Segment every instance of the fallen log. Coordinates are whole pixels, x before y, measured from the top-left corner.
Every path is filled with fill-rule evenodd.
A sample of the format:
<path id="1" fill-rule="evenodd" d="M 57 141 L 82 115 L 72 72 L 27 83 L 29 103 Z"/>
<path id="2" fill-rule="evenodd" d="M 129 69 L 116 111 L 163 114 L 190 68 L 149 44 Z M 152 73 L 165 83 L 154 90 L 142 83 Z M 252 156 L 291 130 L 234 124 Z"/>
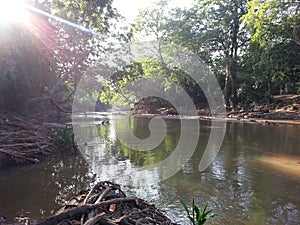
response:
<path id="1" fill-rule="evenodd" d="M 95 209 L 111 205 L 112 204 L 122 203 L 131 202 L 135 202 L 139 200 L 136 198 L 117 198 L 119 199 L 114 199 L 102 202 L 95 204 L 88 204 L 82 205 L 72 209 L 67 210 L 57 215 L 52 216 L 36 224 L 37 225 L 49 225 L 58 224 L 63 221 L 67 219 L 69 219 L 75 217 L 79 215 L 86 214 Z"/>

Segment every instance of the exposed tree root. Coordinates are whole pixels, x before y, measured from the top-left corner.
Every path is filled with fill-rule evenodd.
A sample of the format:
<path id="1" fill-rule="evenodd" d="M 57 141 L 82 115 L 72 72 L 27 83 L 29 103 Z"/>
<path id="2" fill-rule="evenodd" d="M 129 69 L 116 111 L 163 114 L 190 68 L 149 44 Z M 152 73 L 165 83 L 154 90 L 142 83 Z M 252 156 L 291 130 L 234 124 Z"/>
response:
<path id="1" fill-rule="evenodd" d="M 54 224 L 61 225 L 65 225 L 69 224 L 73 225 L 77 224 L 88 225 L 124 225 L 147 224 L 157 224 L 172 225 L 174 224 L 153 205 L 148 203 L 141 199 L 127 197 L 118 185 L 108 181 L 97 183 L 91 190 L 81 192 L 79 196 L 73 198 L 61 209 L 57 213 L 57 214 L 47 218 L 37 223 L 36 225 L 50 225 Z"/>
<path id="2" fill-rule="evenodd" d="M 39 162 L 41 159 L 50 154 L 57 149 L 53 142 L 53 138 L 50 137 L 52 133 L 50 129 L 45 127 L 33 120 L 30 121 L 10 114 L 0 114 L 0 167 L 8 162 L 17 164 L 24 163 L 28 162 L 33 163 Z"/>

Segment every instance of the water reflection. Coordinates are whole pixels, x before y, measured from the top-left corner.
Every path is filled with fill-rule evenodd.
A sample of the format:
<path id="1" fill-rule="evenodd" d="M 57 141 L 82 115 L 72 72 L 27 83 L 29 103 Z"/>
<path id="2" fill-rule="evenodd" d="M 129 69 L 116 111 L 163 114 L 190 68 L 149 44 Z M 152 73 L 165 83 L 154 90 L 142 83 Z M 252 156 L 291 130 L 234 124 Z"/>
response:
<path id="1" fill-rule="evenodd" d="M 29 168 L 22 169 L 21 171 L 1 171 L 0 200 L 0 214 L 7 217 L 9 221 L 13 221 L 15 216 L 27 216 L 33 219 L 40 218 L 49 215 L 59 208 L 64 203 L 73 195 L 78 193 L 81 190 L 87 188 L 89 184 L 93 181 L 93 178 L 89 172 L 89 169 L 86 163 L 82 157 L 78 155 L 78 156 L 59 157 L 51 160 L 40 165 Z"/>
<path id="2" fill-rule="evenodd" d="M 131 130 L 134 136 L 144 139 L 152 135 L 148 126 L 152 126 L 152 132 L 160 135 L 160 126 L 156 127 L 155 125 L 151 124 L 151 120 L 146 118 L 137 118 L 131 117 L 129 123 L 129 128 L 127 127 L 128 122 L 126 117 L 117 117 L 113 123 L 108 126 L 84 126 L 78 138 L 81 151 L 94 172 L 102 179 L 112 179 L 117 178 L 122 184 L 130 186 L 140 187 L 144 185 L 157 186 L 160 181 L 174 174 L 181 169 L 182 165 L 187 164 L 192 155 L 194 149 L 190 145 L 197 145 L 198 134 L 195 130 L 195 123 L 199 122 L 195 120 L 186 120 L 184 123 L 179 120 L 165 121 L 167 129 L 166 135 L 162 134 L 161 142 L 155 143 L 157 145 L 153 150 L 145 151 L 141 148 L 141 152 L 124 143 L 120 140 L 120 136 L 125 137 Z M 98 133 L 96 138 L 91 138 L 89 134 L 95 134 L 96 129 Z M 185 143 L 182 144 L 181 136 L 185 136 Z M 182 127 L 184 127 L 184 134 L 181 133 Z M 158 141 L 155 137 L 153 141 Z M 136 143 L 135 147 L 141 143 Z M 124 180 L 119 179 L 124 176 Z M 81 143 L 83 139 L 85 144 Z"/>
<path id="3" fill-rule="evenodd" d="M 134 194 L 155 202 L 168 212 L 177 222 L 186 223 L 185 219 L 177 219 L 182 217 L 181 207 L 176 196 L 179 195 L 191 203 L 191 196 L 196 196 L 197 201 L 203 203 L 207 201 L 222 215 L 213 220 L 215 224 L 283 224 L 299 224 L 299 199 L 288 199 L 289 208 L 282 206 L 282 202 L 275 198 L 280 192 L 278 188 L 286 192 L 300 193 L 297 189 L 299 180 L 294 177 L 289 177 L 285 174 L 278 174 L 263 167 L 258 167 L 254 160 L 267 152 L 278 152 L 286 154 L 299 154 L 298 150 L 297 132 L 300 127 L 279 125 L 275 127 L 249 124 L 228 123 L 225 140 L 220 153 L 213 164 L 203 172 L 198 171 L 198 165 L 203 155 L 211 129 L 211 122 L 203 122 L 201 127 L 200 140 L 192 158 L 182 165 L 181 171 L 167 181 L 158 184 L 159 171 L 142 171 L 142 173 L 136 173 L 146 166 L 157 163 L 172 153 L 178 142 L 180 134 L 180 122 L 176 120 L 168 120 L 168 131 L 164 140 L 155 151 L 147 152 L 134 151 L 118 141 L 112 127 L 98 127 L 98 133 L 100 137 L 101 147 L 106 157 L 97 157 L 102 163 L 94 164 L 93 169 L 98 174 L 100 178 L 111 179 L 124 185 Z M 135 135 L 145 139 L 149 134 L 148 124 L 150 119 L 142 118 L 133 118 L 132 129 Z M 290 215 L 285 218 L 279 218 L 277 214 L 281 212 Z M 94 155 L 97 151 L 97 147 L 93 151 Z M 174 213 L 169 213 L 171 208 Z M 287 200 L 284 193 L 284 201 Z M 168 188 L 163 188 L 165 184 Z M 170 186 L 175 188 L 170 190 Z"/>
<path id="4" fill-rule="evenodd" d="M 80 156 L 72 156 L 51 161 L 16 174 L 1 174 L 0 195 L 0 215 L 11 217 L 21 213 L 27 214 L 32 218 L 37 218 L 49 214 L 52 209 L 57 209 L 68 198 L 93 182 L 92 174 L 97 172 L 99 180 L 111 180 L 121 184 L 127 193 L 143 198 L 154 203 L 166 212 L 173 220 L 183 224 L 188 224 L 178 199 L 178 195 L 190 204 L 193 196 L 201 207 L 207 200 L 211 208 L 219 214 L 209 224 L 255 225 L 264 224 L 300 224 L 300 179 L 257 162 L 257 159 L 269 152 L 293 156 L 300 156 L 298 136 L 300 131 L 300 126 L 279 125 L 273 126 L 266 126 L 255 124 L 228 123 L 225 138 L 220 151 L 212 165 L 203 172 L 199 172 L 198 167 L 207 144 L 211 128 L 211 123 L 207 121 L 202 121 L 200 136 L 197 148 L 192 157 L 183 164 L 180 171 L 166 181 L 159 182 L 160 171 L 143 169 L 164 159 L 173 152 L 178 142 L 180 134 L 180 120 L 167 120 L 168 130 L 165 138 L 155 151 L 147 152 L 134 151 L 118 141 L 113 125 L 86 126 L 83 132 L 87 134 L 81 143 L 90 166 L 88 166 Z M 149 135 L 148 123 L 150 119 L 142 118 L 132 118 L 132 131 L 141 137 Z M 137 171 L 143 171 L 140 175 Z"/>

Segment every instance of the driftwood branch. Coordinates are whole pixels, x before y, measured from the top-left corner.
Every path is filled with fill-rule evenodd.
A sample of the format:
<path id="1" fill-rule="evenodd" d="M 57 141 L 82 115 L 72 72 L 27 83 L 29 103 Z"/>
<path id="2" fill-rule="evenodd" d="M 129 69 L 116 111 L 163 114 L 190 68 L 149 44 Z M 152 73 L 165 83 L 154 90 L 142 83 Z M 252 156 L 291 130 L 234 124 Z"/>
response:
<path id="1" fill-rule="evenodd" d="M 135 198 L 116 198 L 118 199 L 114 199 L 95 204 L 90 204 L 82 205 L 73 209 L 71 209 L 57 215 L 52 216 L 36 224 L 37 225 L 50 225 L 57 224 L 64 220 L 74 217 L 98 208 L 108 206 L 112 204 L 123 203 L 129 202 L 133 202 L 135 203 L 137 199 Z"/>
<path id="2" fill-rule="evenodd" d="M 89 190 L 82 192 L 80 196 L 73 198 L 56 214 L 39 222 L 34 225 L 50 225 L 54 224 L 59 225 L 73 224 L 92 225 L 123 225 L 146 224 L 156 224 L 175 225 L 171 221 L 152 205 L 139 198 L 127 197 L 118 185 L 108 181 L 103 182 L 99 182 Z"/>
<path id="3" fill-rule="evenodd" d="M 14 157 L 20 158 L 25 160 L 27 161 L 34 162 L 34 163 L 38 162 L 38 160 L 27 157 L 22 155 L 15 151 L 2 149 L 0 147 L 0 152 L 5 153 Z"/>

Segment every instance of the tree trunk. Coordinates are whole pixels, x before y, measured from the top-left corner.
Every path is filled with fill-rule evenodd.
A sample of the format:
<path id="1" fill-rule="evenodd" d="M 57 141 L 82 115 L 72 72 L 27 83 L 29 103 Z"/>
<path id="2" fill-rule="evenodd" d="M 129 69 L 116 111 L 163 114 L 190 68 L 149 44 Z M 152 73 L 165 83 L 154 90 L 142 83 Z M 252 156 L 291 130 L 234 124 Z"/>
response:
<path id="1" fill-rule="evenodd" d="M 238 102 L 237 96 L 237 92 L 236 77 L 236 64 L 237 63 L 233 62 L 231 70 L 231 99 L 230 97 L 231 102 L 231 106 L 233 110 L 235 110 L 237 106 Z"/>
<path id="2" fill-rule="evenodd" d="M 231 87 L 230 89 L 231 84 L 230 86 L 231 80 L 231 71 L 230 66 L 231 68 L 229 55 L 227 55 L 226 58 L 226 69 L 225 73 L 226 72 L 224 92 L 224 98 L 226 107 L 230 107 L 230 103 L 229 98 L 230 100 L 230 93 L 231 95 L 230 91 Z"/>
<path id="3" fill-rule="evenodd" d="M 232 27 L 231 49 L 230 57 L 231 57 L 230 71 L 231 85 L 231 99 L 230 97 L 231 102 L 231 106 L 233 110 L 235 110 L 238 104 L 237 91 L 237 86 L 236 82 L 237 76 L 237 61 L 238 41 L 239 23 L 239 19 L 238 6 L 236 3 L 235 5 L 233 13 L 235 15 L 233 20 Z"/>

